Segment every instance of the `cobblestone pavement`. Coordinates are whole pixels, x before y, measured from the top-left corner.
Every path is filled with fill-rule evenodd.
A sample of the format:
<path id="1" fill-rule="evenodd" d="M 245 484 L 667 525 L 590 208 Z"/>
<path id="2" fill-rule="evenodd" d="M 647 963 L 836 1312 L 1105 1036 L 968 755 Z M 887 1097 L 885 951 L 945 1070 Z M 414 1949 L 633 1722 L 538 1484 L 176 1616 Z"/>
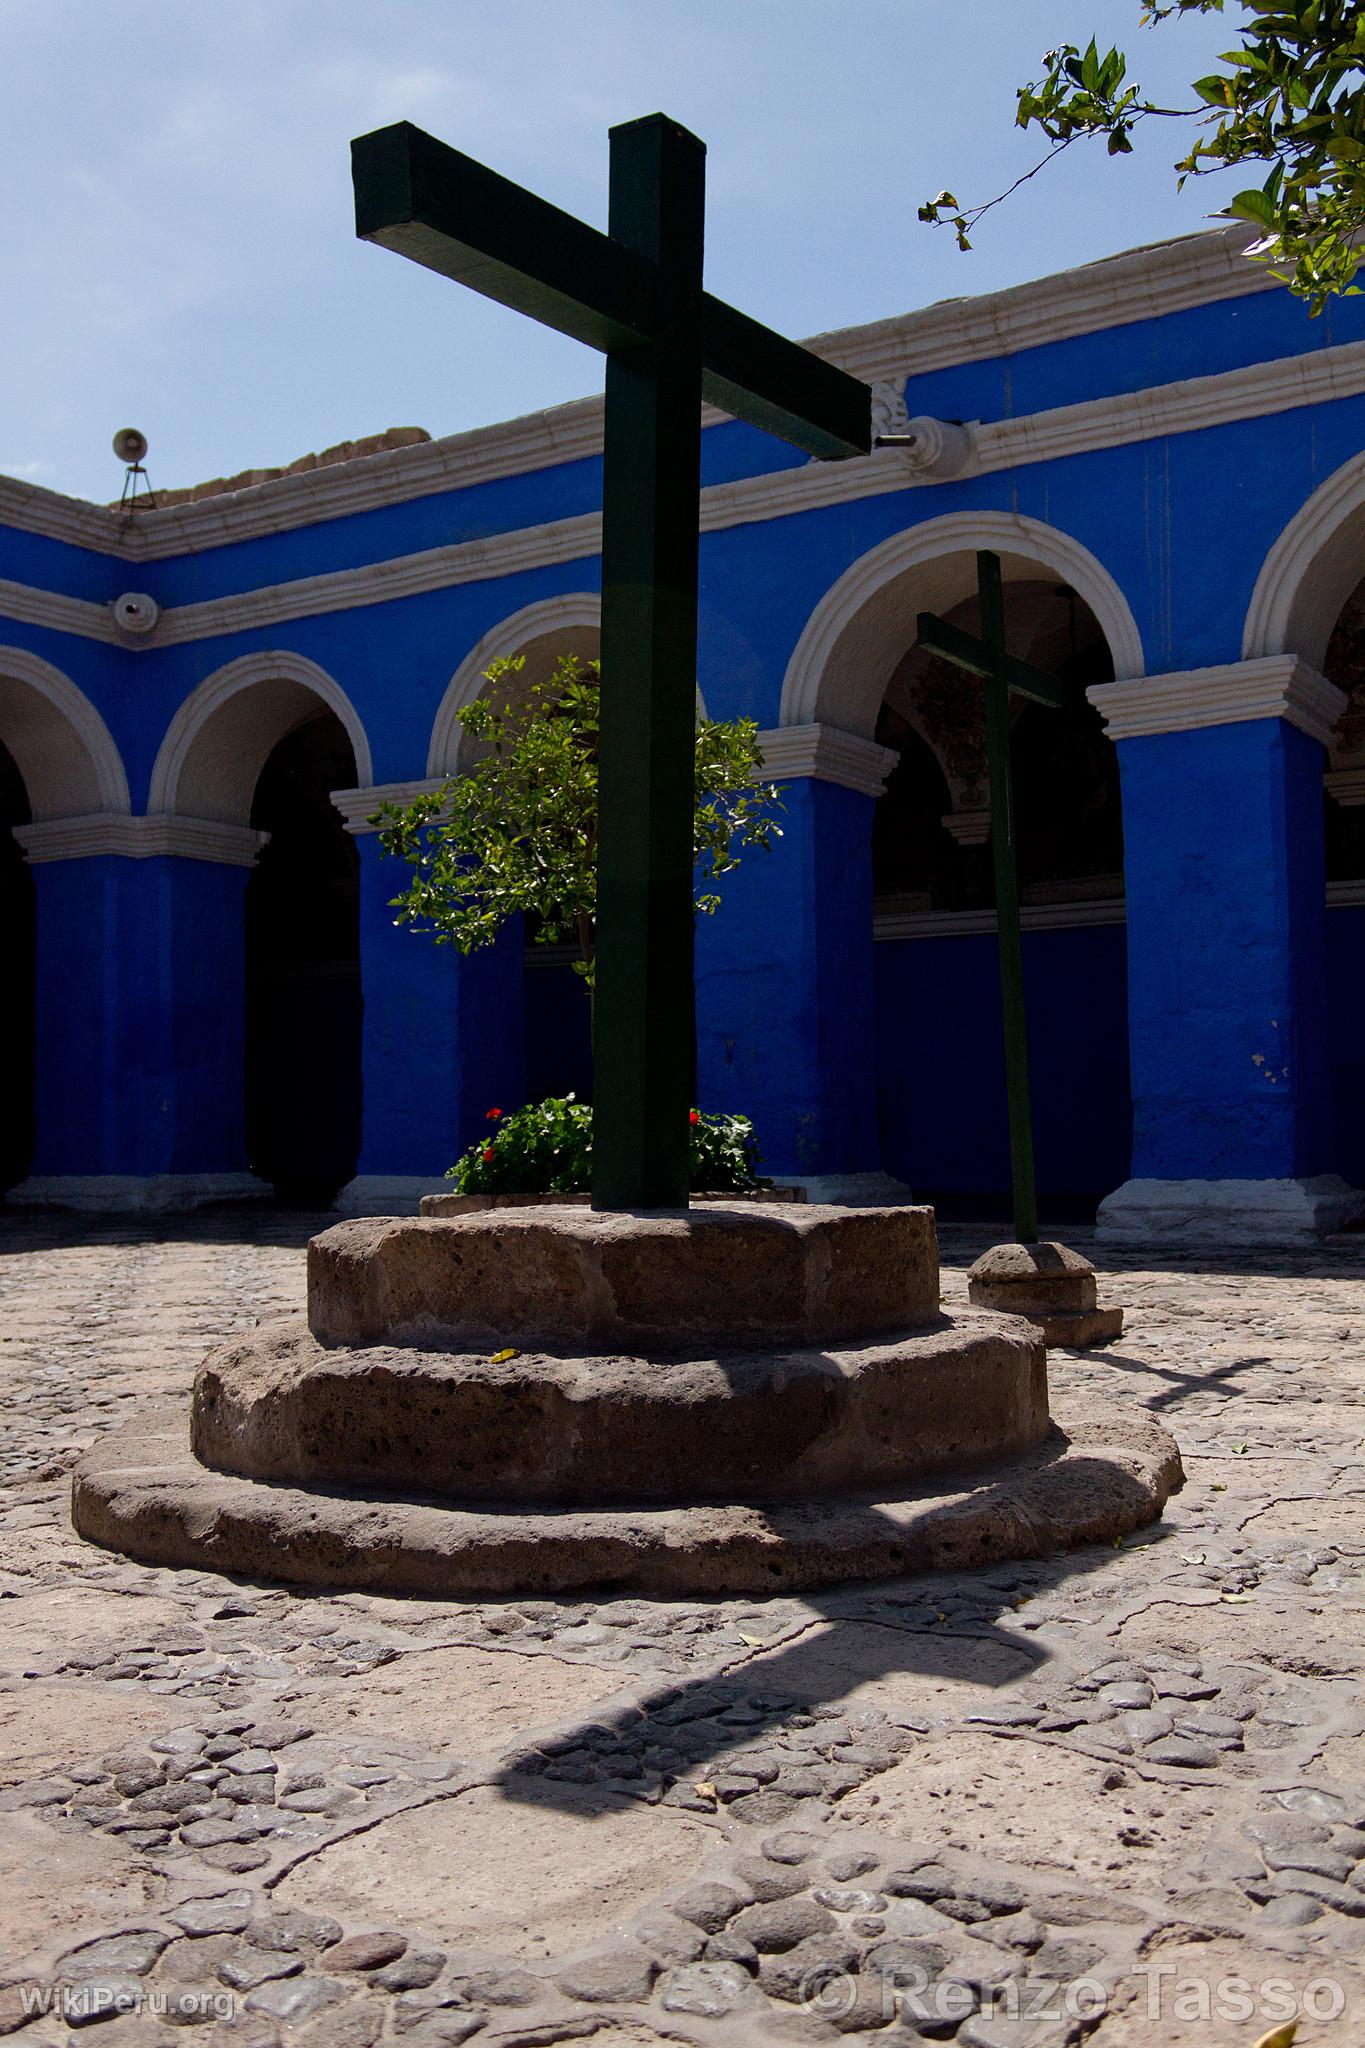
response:
<path id="1" fill-rule="evenodd" d="M 1127 1332 L 1108 1352 L 1052 1356 L 1053 1381 L 1148 1402 L 1178 1435 L 1190 1479 L 1159 1527 L 1119 1547 L 965 1574 L 761 1601 L 527 1600 L 474 1604 L 308 1593 L 136 1566 L 78 1542 L 67 1523 L 65 1474 L 101 1432 L 179 1398 L 212 1342 L 303 1300 L 302 1246 L 320 1218 L 223 1212 L 186 1221 L 10 1219 L 0 1224 L 0 1357 L 6 1418 L 0 1580 L 0 2028 L 50 2043 L 99 2018 L 112 2048 L 163 2048 L 188 2024 L 207 2048 L 593 2042 L 593 2047 L 955 2039 L 966 2048 L 1051 2048 L 1087 2036 L 1105 2048 L 1244 2048 L 1298 2005 L 1301 2042 L 1365 2043 L 1365 1710 L 1359 1683 L 1365 1532 L 1360 1465 L 1365 1248 L 1150 1263 L 1105 1253 L 1102 1298 L 1126 1304 Z M 981 1236 L 945 1231 L 945 1293 L 959 1297 Z"/>

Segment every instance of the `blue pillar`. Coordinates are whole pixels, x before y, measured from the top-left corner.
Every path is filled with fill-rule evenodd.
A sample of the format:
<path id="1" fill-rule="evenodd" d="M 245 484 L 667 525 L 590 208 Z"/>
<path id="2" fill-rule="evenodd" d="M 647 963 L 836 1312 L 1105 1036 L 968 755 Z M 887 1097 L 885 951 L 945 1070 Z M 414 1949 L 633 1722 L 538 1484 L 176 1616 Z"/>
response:
<path id="1" fill-rule="evenodd" d="M 874 798 L 836 782 L 805 776 L 782 784 L 782 836 L 770 853 L 752 852 L 718 884 L 721 909 L 697 922 L 698 1094 L 702 1109 L 741 1111 L 753 1117 L 767 1173 L 819 1176 L 875 1172 L 879 1165 L 875 1102 L 871 839 Z"/>
<path id="2" fill-rule="evenodd" d="M 517 919 L 491 947 L 467 957 L 396 921 L 390 901 L 403 888 L 406 866 L 384 855 L 375 834 L 363 831 L 357 837 L 361 866 L 361 975 L 364 1006 L 362 1143 L 358 1174 L 342 1205 L 383 1210 L 390 1203 L 409 1206 L 421 1186 L 438 1187 L 448 1167 L 483 1129 L 489 1106 L 518 1107 L 525 1097 L 521 927 Z"/>
<path id="3" fill-rule="evenodd" d="M 1337 1227 L 1357 1205 L 1337 1175 L 1328 1112 L 1322 739 L 1282 717 L 1269 716 L 1121 739 L 1134 1131 L 1133 1179 L 1102 1205 L 1102 1234 L 1278 1241 Z M 1142 690 L 1142 683 L 1097 690 L 1096 700 Z"/>
<path id="4" fill-rule="evenodd" d="M 244 866 L 176 857 L 137 859 L 107 854 L 35 862 L 36 948 L 35 1154 L 30 1181 L 41 1186 L 51 1178 L 149 1180 L 167 1176 L 214 1176 L 225 1194 L 245 1172 L 243 1137 L 243 904 L 248 871 Z"/>

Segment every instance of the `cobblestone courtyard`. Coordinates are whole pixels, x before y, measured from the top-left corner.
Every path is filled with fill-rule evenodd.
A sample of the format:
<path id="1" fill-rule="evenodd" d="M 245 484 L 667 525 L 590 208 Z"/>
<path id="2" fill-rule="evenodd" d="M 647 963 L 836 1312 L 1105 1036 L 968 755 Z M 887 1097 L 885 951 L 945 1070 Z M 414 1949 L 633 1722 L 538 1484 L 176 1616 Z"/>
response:
<path id="1" fill-rule="evenodd" d="M 1126 1305 L 1127 1332 L 1107 1353 L 1052 1356 L 1053 1381 L 1147 1402 L 1179 1437 L 1189 1481 L 1159 1527 L 1119 1547 L 941 1578 L 768 1601 L 455 1603 L 307 1593 L 138 1567 L 78 1542 L 66 1518 L 68 1468 L 103 1431 L 187 1398 L 193 1370 L 213 1341 L 304 1299 L 301 1248 L 321 1218 L 224 1212 L 189 1220 L 7 1219 L 0 1244 L 5 1493 L 0 1525 L 0 2026 L 46 2042 L 97 2016 L 109 2042 L 155 2048 L 188 2023 L 210 2048 L 590 2041 L 594 2048 L 955 2038 L 967 2048 L 1043 2048 L 1085 2035 L 1107 2048 L 1174 2042 L 1241 2048 L 1306 2001 L 1299 2042 L 1365 2043 L 1365 1708 L 1360 1685 L 1365 1546 L 1361 1467 L 1365 1244 L 1281 1257 L 1215 1255 L 1153 1264 L 1104 1253 L 1102 1298 Z M 982 1237 L 944 1231 L 945 1290 L 957 1297 Z"/>

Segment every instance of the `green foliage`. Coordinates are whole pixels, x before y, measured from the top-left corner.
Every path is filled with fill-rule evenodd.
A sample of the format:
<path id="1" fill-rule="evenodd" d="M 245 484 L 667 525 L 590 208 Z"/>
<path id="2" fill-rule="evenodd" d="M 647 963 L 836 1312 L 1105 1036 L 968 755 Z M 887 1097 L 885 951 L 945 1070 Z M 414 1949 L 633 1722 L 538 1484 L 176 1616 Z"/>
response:
<path id="1" fill-rule="evenodd" d="M 515 1193 L 584 1192 L 591 1186 L 592 1109 L 571 1095 L 526 1105 L 506 1115 L 496 1106 L 486 1113 L 491 1129 L 463 1154 L 448 1173 L 459 1193 Z M 694 1192 L 735 1192 L 767 1184 L 757 1174 L 758 1157 L 752 1122 L 744 1116 L 704 1114 L 691 1111 L 690 1186 Z"/>
<path id="2" fill-rule="evenodd" d="M 1192 120 L 1204 131 L 1175 166 L 1179 180 L 1246 163 L 1266 167 L 1262 182 L 1238 194 L 1228 210 L 1263 230 L 1249 253 L 1265 261 L 1318 313 L 1329 296 L 1357 292 L 1358 238 L 1365 225 L 1365 11 L 1358 0 L 1244 0 L 1240 43 L 1219 60 L 1229 68 L 1191 83 L 1198 104 L 1182 109 L 1155 106 L 1128 77 L 1127 58 L 1115 48 L 1101 55 L 1093 39 L 1084 51 L 1069 43 L 1044 55 L 1042 78 L 1019 89 L 1016 119 L 1020 128 L 1038 127 L 1053 146 L 1042 162 L 995 199 L 966 208 L 947 190 L 918 209 L 921 221 L 951 226 L 964 250 L 979 219 L 1078 138 L 1104 136 L 1111 154 L 1128 153 L 1135 124 L 1149 118 Z M 1143 27 L 1190 13 L 1225 12 L 1224 0 L 1145 0 L 1140 17 Z"/>
<path id="3" fill-rule="evenodd" d="M 404 806 L 385 804 L 375 818 L 384 849 L 410 864 L 413 879 L 392 904 L 399 919 L 466 954 L 491 943 L 507 918 L 523 914 L 537 943 L 575 942 L 579 949 L 578 970 L 591 980 L 595 947 L 596 863 L 600 685 L 598 664 L 562 658 L 550 679 L 515 701 L 505 687 L 525 666 L 520 659 L 498 662 L 487 673 L 492 692 L 458 713 L 463 730 L 485 751 L 475 767 Z M 774 787 L 759 780 L 762 764 L 753 720 L 702 721 L 696 727 L 694 833 L 697 911 L 709 915 L 720 906 L 715 884 L 751 848 L 770 848 L 780 831 L 773 814 L 782 808 Z"/>

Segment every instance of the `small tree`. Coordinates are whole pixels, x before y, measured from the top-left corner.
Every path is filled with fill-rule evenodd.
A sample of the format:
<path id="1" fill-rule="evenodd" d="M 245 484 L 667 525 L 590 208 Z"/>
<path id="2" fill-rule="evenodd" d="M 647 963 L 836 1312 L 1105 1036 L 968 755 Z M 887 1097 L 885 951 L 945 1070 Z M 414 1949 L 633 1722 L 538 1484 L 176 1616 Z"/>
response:
<path id="1" fill-rule="evenodd" d="M 573 942 L 579 950 L 575 968 L 590 984 L 594 981 L 600 673 L 597 663 L 564 657 L 548 681 L 531 689 L 519 703 L 498 689 L 525 666 L 521 658 L 497 662 L 486 673 L 492 692 L 457 714 L 462 728 L 487 751 L 468 774 L 456 775 L 404 807 L 386 803 L 374 818 L 384 850 L 407 861 L 413 872 L 407 889 L 391 901 L 400 920 L 467 954 L 491 943 L 506 919 L 523 914 L 537 943 Z M 699 721 L 696 726 L 694 832 L 696 910 L 711 915 L 721 902 L 714 885 L 751 848 L 768 848 L 781 833 L 773 814 L 781 808 L 775 787 L 763 782 L 754 720 Z"/>

